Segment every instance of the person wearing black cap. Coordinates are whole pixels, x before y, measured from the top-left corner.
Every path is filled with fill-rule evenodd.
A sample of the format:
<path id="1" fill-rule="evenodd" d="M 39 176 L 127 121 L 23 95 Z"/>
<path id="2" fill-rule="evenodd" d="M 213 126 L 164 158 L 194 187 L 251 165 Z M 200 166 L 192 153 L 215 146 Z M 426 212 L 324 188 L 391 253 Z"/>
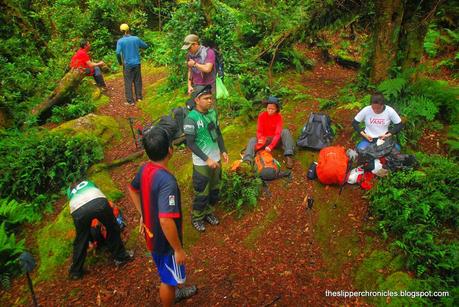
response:
<path id="1" fill-rule="evenodd" d="M 266 111 L 259 114 L 257 126 L 257 136 L 250 139 L 243 158 L 242 160 L 251 164 L 253 161 L 256 151 L 263 149 L 270 152 L 278 146 L 280 139 L 284 150 L 284 155 L 286 158 L 286 164 L 287 168 L 293 168 L 294 141 L 290 131 L 286 128 L 283 128 L 283 121 L 280 112 L 281 107 L 280 100 L 274 96 L 269 96 L 267 100 L 263 101 L 266 106 Z"/>
<path id="2" fill-rule="evenodd" d="M 215 94 L 216 71 L 216 67 L 215 63 L 216 59 L 215 51 L 211 48 L 200 45 L 199 38 L 196 34 L 190 34 L 185 37 L 184 41 L 183 50 L 188 50 L 187 58 L 188 74 L 188 94 L 191 94 L 196 86 L 210 85 L 212 90 L 212 94 Z"/>
<path id="3" fill-rule="evenodd" d="M 219 224 L 219 220 L 213 213 L 213 208 L 219 198 L 219 188 L 221 176 L 221 156 L 228 163 L 228 157 L 221 132 L 218 124 L 217 113 L 212 107 L 213 98 L 210 85 L 204 86 L 196 86 L 192 94 L 192 98 L 197 106 L 186 116 L 184 123 L 184 132 L 186 136 L 187 146 L 192 150 L 193 168 L 193 173 L 192 180 L 195 193 L 192 210 L 192 225 L 199 231 L 205 231 L 205 227 L 204 222 L 214 225 Z"/>

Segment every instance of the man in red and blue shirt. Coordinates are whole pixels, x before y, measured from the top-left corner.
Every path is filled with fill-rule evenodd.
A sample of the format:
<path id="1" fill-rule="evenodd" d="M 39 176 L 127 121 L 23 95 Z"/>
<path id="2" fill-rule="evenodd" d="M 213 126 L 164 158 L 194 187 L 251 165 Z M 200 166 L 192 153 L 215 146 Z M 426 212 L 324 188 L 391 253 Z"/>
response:
<path id="1" fill-rule="evenodd" d="M 184 283 L 186 278 L 184 265 L 186 256 L 182 246 L 182 216 L 180 192 L 176 179 L 167 169 L 167 165 L 174 152 L 166 129 L 159 127 L 154 127 L 143 134 L 143 144 L 150 161 L 143 165 L 137 173 L 130 186 L 130 195 L 137 209 L 141 214 L 141 228 L 145 235 L 147 247 L 151 253 L 157 267 L 161 282 L 160 291 L 160 296 L 163 306 L 171 306 L 174 301 L 188 297 L 196 293 L 196 286 L 182 288 L 176 293 L 176 286 Z"/>

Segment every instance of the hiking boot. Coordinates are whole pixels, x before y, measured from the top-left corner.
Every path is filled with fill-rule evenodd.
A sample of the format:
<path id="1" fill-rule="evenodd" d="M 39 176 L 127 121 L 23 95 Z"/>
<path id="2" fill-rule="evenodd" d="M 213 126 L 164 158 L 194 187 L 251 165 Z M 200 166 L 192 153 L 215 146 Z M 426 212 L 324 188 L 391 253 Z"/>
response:
<path id="1" fill-rule="evenodd" d="M 204 220 L 201 219 L 201 220 L 192 219 L 191 224 L 192 222 L 193 227 L 198 231 L 200 232 L 204 232 L 205 230 Z"/>
<path id="2" fill-rule="evenodd" d="M 134 258 L 134 251 L 130 250 L 126 250 L 124 256 L 115 259 L 114 262 L 116 266 L 121 266 L 133 260 Z"/>
<path id="3" fill-rule="evenodd" d="M 293 167 L 293 157 L 291 156 L 286 156 L 286 166 L 288 169 L 292 169 Z"/>
<path id="4" fill-rule="evenodd" d="M 175 291 L 175 303 L 177 303 L 185 299 L 187 299 L 193 296 L 197 293 L 197 287 L 194 285 L 191 286 L 178 288 L 178 286 Z"/>
<path id="5" fill-rule="evenodd" d="M 204 220 L 210 224 L 210 225 L 214 225 L 214 226 L 219 224 L 219 221 L 217 217 L 212 213 L 207 215 L 206 215 L 204 219 L 206 219 Z"/>

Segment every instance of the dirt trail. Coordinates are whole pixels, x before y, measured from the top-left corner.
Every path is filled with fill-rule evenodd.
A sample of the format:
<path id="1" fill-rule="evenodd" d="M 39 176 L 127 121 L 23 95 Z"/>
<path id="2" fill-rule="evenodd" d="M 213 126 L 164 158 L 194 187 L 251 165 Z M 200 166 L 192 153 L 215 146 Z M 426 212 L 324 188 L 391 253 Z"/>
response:
<path id="1" fill-rule="evenodd" d="M 360 200 L 360 190 L 349 188 L 339 200 L 333 196 L 339 192 L 335 188 L 325 189 L 320 185 L 306 180 L 305 159 L 311 159 L 314 154 L 299 152 L 293 171 L 294 175 L 291 182 L 279 180 L 269 186 L 274 197 L 263 196 L 257 209 L 238 220 L 220 210 L 221 225 L 209 228 L 187 252 L 189 258 L 187 265 L 188 282 L 197 284 L 199 289 L 198 295 L 181 304 L 196 306 L 241 306 L 268 306 L 365 304 L 357 299 L 345 299 L 325 297 L 325 290 L 352 290 L 352 272 L 361 257 L 349 258 L 341 253 L 348 253 L 347 247 L 336 246 L 340 235 L 355 238 L 359 243 L 363 241 L 361 222 L 366 210 L 366 204 Z M 159 282 L 151 257 L 146 251 L 143 238 L 137 236 L 138 215 L 127 197 L 127 186 L 141 162 L 131 162 L 110 172 L 113 179 L 126 196 L 117 203 L 124 211 L 129 226 L 124 235 L 128 241 L 127 245 L 136 251 L 136 259 L 123 268 L 115 269 L 107 257 L 98 257 L 96 262 L 87 259 L 88 273 L 81 281 L 69 281 L 66 274 L 61 274 L 54 279 L 37 285 L 35 290 L 41 306 L 95 306 L 118 305 L 150 306 L 159 304 L 157 287 Z M 115 117 L 122 125 L 122 140 L 106 149 L 106 161 L 126 156 L 136 150 L 127 121 L 127 117 L 135 117 L 137 123 L 144 121 L 142 112 L 136 107 L 124 105 L 123 79 L 108 80 L 110 103 L 100 109 L 98 113 Z M 354 77 L 353 73 L 334 65 L 327 65 L 319 63 L 313 71 L 303 76 L 301 82 L 309 88 L 308 94 L 316 98 L 332 98 L 337 91 Z M 288 127 L 294 132 L 299 129 L 299 125 L 290 121 L 300 114 L 306 119 L 310 111 L 317 111 L 317 103 L 309 101 L 308 103 L 298 103 L 291 112 L 284 113 Z M 308 194 L 316 198 L 316 207 L 309 213 L 303 200 Z M 144 75 L 144 88 L 163 77 L 158 75 Z M 190 159 L 188 151 L 179 151 L 180 159 Z M 336 210 L 336 205 L 347 204 L 342 211 Z M 348 118 L 344 118 L 339 121 L 347 124 Z M 326 212 L 329 217 L 324 217 L 321 212 Z M 333 258 L 339 259 L 334 266 Z M 330 202 L 331 198 L 336 199 L 335 203 Z"/>

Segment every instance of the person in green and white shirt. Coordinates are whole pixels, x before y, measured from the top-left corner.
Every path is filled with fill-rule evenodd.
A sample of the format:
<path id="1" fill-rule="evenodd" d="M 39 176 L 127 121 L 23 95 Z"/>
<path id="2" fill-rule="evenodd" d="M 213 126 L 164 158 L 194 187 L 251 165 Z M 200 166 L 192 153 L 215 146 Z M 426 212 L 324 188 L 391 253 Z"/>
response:
<path id="1" fill-rule="evenodd" d="M 212 107 L 213 98 L 210 85 L 204 86 L 196 86 L 192 94 L 192 98 L 196 104 L 195 108 L 188 114 L 184 122 L 184 132 L 186 136 L 187 146 L 192 150 L 193 170 L 192 182 L 195 194 L 193 202 L 192 215 L 192 225 L 199 231 L 205 231 L 205 221 L 212 225 L 220 224 L 218 218 L 213 214 L 214 206 L 219 200 L 220 181 L 222 172 L 220 158 L 222 156 L 225 162 L 228 163 L 228 157 L 221 132 L 218 124 L 217 113 Z"/>
<path id="2" fill-rule="evenodd" d="M 82 278 L 84 273 L 83 267 L 87 252 L 88 245 L 90 240 L 90 233 L 91 223 L 93 219 L 99 220 L 105 227 L 107 231 L 106 243 L 114 259 L 115 265 L 120 265 L 133 259 L 133 251 L 126 251 L 120 236 L 120 229 L 112 210 L 106 197 L 91 181 L 85 180 L 73 183 L 66 192 L 69 199 L 70 212 L 74 222 L 76 230 L 76 236 L 73 245 L 73 251 L 72 264 L 69 271 L 69 278 L 74 280 Z"/>

